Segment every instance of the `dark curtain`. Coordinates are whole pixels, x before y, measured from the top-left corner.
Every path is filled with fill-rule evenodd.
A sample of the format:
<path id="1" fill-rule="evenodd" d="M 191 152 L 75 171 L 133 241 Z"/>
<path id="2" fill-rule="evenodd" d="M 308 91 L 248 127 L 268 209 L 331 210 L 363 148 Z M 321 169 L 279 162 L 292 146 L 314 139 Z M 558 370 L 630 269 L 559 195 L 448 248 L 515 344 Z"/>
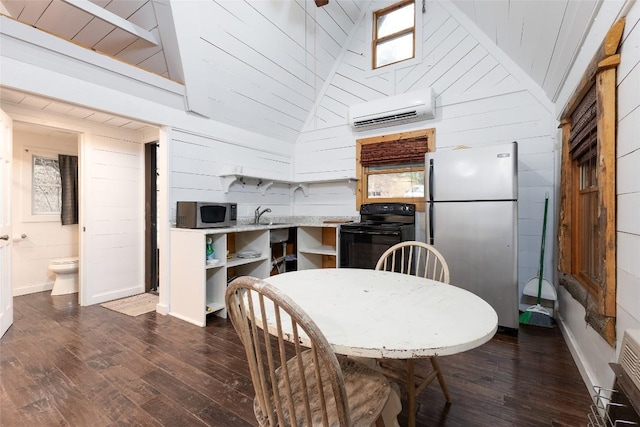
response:
<path id="1" fill-rule="evenodd" d="M 62 155 L 58 156 L 61 179 L 62 195 L 61 218 L 62 225 L 78 224 L 78 156 Z"/>

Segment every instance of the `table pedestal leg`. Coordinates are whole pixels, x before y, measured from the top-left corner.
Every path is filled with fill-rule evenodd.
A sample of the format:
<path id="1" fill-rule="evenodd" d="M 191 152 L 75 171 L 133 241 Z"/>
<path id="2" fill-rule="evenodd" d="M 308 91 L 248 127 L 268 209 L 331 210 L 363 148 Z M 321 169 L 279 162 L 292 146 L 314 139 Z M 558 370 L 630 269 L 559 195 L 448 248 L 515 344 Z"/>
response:
<path id="1" fill-rule="evenodd" d="M 381 415 L 385 425 L 385 427 L 400 427 L 397 418 L 402 409 L 402 406 L 400 396 L 400 389 L 397 383 L 390 381 L 391 387 L 391 391 L 389 397 Z M 349 356 L 352 359 L 372 369 L 379 371 L 381 370 L 375 359 Z"/>
<path id="2" fill-rule="evenodd" d="M 391 380 L 391 392 L 388 400 L 382 412 L 382 417 L 384 421 L 386 427 L 400 427 L 397 419 L 398 415 L 401 411 L 402 407 L 400 396 L 400 390 L 398 384 Z"/>

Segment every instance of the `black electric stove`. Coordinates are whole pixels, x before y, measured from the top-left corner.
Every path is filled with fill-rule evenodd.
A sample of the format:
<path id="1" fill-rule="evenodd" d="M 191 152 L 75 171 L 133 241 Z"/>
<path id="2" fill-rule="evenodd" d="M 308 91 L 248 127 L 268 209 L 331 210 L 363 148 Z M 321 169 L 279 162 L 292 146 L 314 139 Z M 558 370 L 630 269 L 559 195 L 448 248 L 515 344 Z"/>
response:
<path id="1" fill-rule="evenodd" d="M 379 257 L 390 247 L 402 241 L 415 240 L 415 205 L 403 203 L 373 203 L 361 205 L 360 212 L 361 221 L 357 223 L 349 223 L 340 226 L 339 267 L 374 269 Z"/>

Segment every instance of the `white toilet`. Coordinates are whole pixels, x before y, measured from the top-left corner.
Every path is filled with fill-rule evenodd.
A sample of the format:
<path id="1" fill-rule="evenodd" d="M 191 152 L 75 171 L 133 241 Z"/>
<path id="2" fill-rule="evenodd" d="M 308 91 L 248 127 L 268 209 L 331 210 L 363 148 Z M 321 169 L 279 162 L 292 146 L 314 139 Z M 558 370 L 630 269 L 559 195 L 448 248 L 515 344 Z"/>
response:
<path id="1" fill-rule="evenodd" d="M 78 272 L 79 268 L 78 265 L 79 257 L 70 257 L 66 258 L 59 258 L 51 260 L 48 268 L 57 275 L 52 290 L 51 295 L 61 295 L 78 292 L 79 287 L 78 282 Z"/>

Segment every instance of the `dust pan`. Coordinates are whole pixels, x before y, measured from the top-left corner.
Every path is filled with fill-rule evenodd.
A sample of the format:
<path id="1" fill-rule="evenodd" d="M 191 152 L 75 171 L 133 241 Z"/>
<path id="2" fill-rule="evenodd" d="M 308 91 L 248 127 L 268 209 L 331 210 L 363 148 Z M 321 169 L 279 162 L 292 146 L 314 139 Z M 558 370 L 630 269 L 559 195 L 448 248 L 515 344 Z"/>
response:
<path id="1" fill-rule="evenodd" d="M 541 299 L 553 301 L 557 301 L 557 293 L 555 287 L 548 280 L 543 278 L 541 285 Z M 539 277 L 537 276 L 528 280 L 524 287 L 523 291 L 523 295 L 525 295 L 537 298 L 538 293 Z"/>

